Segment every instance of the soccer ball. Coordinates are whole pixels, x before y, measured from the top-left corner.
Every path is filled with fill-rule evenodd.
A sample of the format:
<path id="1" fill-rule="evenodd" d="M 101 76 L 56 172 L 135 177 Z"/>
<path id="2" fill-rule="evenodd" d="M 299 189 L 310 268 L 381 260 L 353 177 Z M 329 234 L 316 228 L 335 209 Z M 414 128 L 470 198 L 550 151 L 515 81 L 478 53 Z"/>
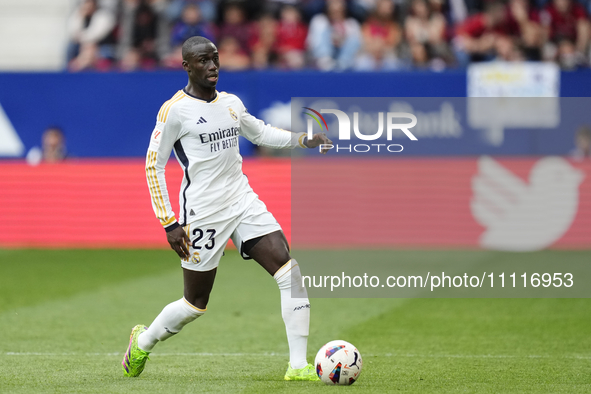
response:
<path id="1" fill-rule="evenodd" d="M 342 340 L 334 340 L 324 345 L 317 354 L 315 360 L 315 364 L 317 375 L 324 383 L 332 385 L 351 385 L 357 380 L 361 372 L 362 366 L 362 359 L 358 350 L 351 344 Z"/>

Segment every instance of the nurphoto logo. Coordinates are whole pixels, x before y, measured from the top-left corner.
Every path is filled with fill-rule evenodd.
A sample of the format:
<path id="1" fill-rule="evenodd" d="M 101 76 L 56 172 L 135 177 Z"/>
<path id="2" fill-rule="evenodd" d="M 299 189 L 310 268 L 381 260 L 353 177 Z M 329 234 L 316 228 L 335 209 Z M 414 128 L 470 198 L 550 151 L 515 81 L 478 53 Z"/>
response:
<path id="1" fill-rule="evenodd" d="M 383 111 L 378 113 L 378 130 L 372 134 L 365 134 L 360 131 L 359 122 L 359 112 L 353 112 L 353 128 L 354 138 L 364 141 L 375 141 L 381 139 L 384 131 L 384 118 L 386 119 L 386 141 L 392 141 L 393 130 L 401 130 L 411 141 L 417 141 L 417 139 L 409 129 L 413 128 L 417 124 L 417 120 L 416 116 L 410 113 L 400 112 L 387 112 L 385 116 Z M 302 107 L 313 113 L 305 112 L 311 119 L 307 119 L 307 131 L 309 140 L 313 137 L 313 129 L 314 123 L 314 119 L 323 132 L 326 127 L 326 132 L 330 131 L 326 120 L 321 114 L 332 114 L 336 116 L 338 125 L 338 139 L 341 141 L 349 141 L 352 139 L 351 132 L 351 122 L 348 114 L 340 110 L 332 109 L 321 109 L 318 111 L 308 107 Z M 336 152 L 343 151 L 363 153 L 368 152 L 374 149 L 379 153 L 381 148 L 392 153 L 402 152 L 403 146 L 399 144 L 388 144 L 380 143 L 364 144 L 336 144 L 323 144 L 318 147 L 320 151 L 327 149 L 336 149 Z M 398 123 L 402 119 L 407 119 L 411 122 L 402 123 Z"/>

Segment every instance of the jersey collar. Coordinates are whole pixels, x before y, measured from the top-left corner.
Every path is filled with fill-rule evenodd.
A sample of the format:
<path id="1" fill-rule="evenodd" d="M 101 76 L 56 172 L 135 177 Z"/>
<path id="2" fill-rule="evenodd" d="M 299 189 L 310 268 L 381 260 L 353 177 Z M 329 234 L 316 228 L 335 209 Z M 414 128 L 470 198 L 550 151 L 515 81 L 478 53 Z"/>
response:
<path id="1" fill-rule="evenodd" d="M 193 99 L 206 103 L 211 103 L 216 101 L 219 97 L 219 93 L 216 89 L 215 93 L 216 93 L 214 97 L 210 100 L 204 100 L 191 94 L 189 94 L 183 87 L 182 91 L 184 94 Z"/>

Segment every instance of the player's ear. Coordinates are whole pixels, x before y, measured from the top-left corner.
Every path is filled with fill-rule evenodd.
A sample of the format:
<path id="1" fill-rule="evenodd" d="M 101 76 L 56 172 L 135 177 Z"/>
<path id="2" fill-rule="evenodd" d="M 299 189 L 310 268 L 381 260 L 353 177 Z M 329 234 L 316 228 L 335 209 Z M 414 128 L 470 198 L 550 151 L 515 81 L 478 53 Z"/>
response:
<path id="1" fill-rule="evenodd" d="M 185 60 L 182 61 L 182 66 L 185 71 L 190 72 L 190 69 L 187 61 Z"/>

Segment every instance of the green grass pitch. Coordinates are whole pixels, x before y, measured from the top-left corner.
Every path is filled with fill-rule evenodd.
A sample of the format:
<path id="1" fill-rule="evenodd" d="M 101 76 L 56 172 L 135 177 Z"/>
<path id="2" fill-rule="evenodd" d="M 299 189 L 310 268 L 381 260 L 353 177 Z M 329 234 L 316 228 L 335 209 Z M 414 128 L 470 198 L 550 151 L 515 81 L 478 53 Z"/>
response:
<path id="1" fill-rule="evenodd" d="M 287 363 L 287 347 L 276 284 L 256 263 L 241 260 L 236 252 L 229 251 L 223 259 L 207 313 L 175 337 L 157 346 L 142 376 L 136 379 L 123 377 L 120 362 L 127 345 L 130 329 L 137 323 L 149 324 L 165 304 L 182 297 L 182 279 L 178 261 L 171 251 L 112 250 L 0 250 L 0 392 L 94 392 L 98 393 L 279 392 L 462 392 L 473 393 L 540 392 L 563 393 L 591 392 L 591 299 L 313 299 L 309 354 L 310 362 L 319 347 L 329 340 L 344 339 L 356 345 L 364 358 L 363 371 L 358 382 L 349 387 L 330 387 L 318 382 L 286 382 L 282 380 Z M 440 259 L 456 259 L 462 254 L 488 252 L 434 251 L 404 251 L 397 258 L 419 258 L 436 253 Z"/>

